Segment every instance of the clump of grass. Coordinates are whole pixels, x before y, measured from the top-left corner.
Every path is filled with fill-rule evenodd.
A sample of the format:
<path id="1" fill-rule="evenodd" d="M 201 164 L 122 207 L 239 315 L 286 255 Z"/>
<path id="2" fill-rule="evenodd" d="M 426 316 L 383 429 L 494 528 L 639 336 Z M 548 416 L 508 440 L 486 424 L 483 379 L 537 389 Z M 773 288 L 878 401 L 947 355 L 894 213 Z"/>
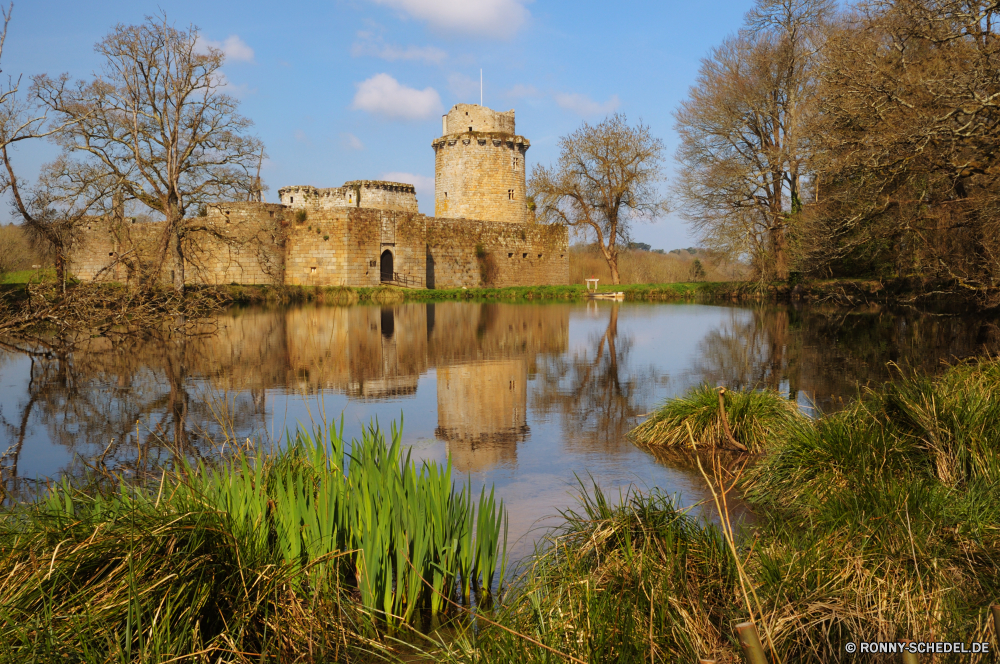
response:
<path id="1" fill-rule="evenodd" d="M 406 298 L 406 294 L 402 288 L 382 285 L 373 289 L 367 293 L 367 299 L 378 304 L 393 304 L 403 302 Z"/>
<path id="2" fill-rule="evenodd" d="M 477 631 L 464 634 L 452 644 L 451 657 L 456 661 L 501 662 L 588 662 L 697 661 L 711 653 L 733 652 L 734 640 L 728 627 L 739 614 L 737 567 L 718 528 L 703 525 L 677 507 L 673 499 L 655 490 L 648 494 L 630 492 L 612 501 L 597 486 L 581 492 L 580 508 L 562 513 L 563 525 L 551 533 L 524 571 L 502 605 Z"/>
<path id="3" fill-rule="evenodd" d="M 180 465 L 177 472 L 163 474 L 158 486 L 138 487 L 119 484 L 108 492 L 89 495 L 64 482 L 53 488 L 42 502 L 8 511 L 0 521 L 0 652 L 47 661 L 60 658 L 151 662 L 187 657 L 233 661 L 345 661 L 363 653 L 388 653 L 384 635 L 428 614 L 433 619 L 447 614 L 450 602 L 490 598 L 498 569 L 503 576 L 506 530 L 503 503 L 483 490 L 476 500 L 469 485 L 453 486 L 450 464 L 414 464 L 404 452 L 395 426 L 389 442 L 377 427 L 367 429 L 360 440 L 348 444 L 336 428 L 299 431 L 283 451 L 251 457 L 242 452 L 218 467 Z"/>
<path id="4" fill-rule="evenodd" d="M 774 662 L 851 662 L 844 648 L 848 642 L 913 640 L 961 642 L 992 641 L 988 607 L 1000 598 L 1000 444 L 1000 363 L 993 360 L 954 367 L 939 378 L 908 377 L 861 395 L 852 408 L 814 420 L 795 420 L 784 435 L 767 442 L 762 455 L 745 475 L 727 475 L 718 463 L 711 477 L 703 476 L 718 497 L 723 486 L 740 485 L 757 516 L 753 529 L 734 533 L 723 498 L 718 501 L 720 526 L 694 521 L 658 493 L 625 495 L 613 506 L 597 491 L 583 497 L 581 510 L 564 513 L 565 525 L 533 559 L 491 619 L 503 627 L 489 625 L 460 639 L 450 656 L 457 661 L 497 662 L 506 661 L 696 661 L 709 656 L 727 662 L 741 659 L 734 625 L 752 619 Z M 957 655 L 941 661 L 986 661 L 988 656 Z"/>
<path id="5" fill-rule="evenodd" d="M 697 445 L 709 449 L 726 449 L 743 448 L 752 453 L 759 453 L 773 447 L 804 422 L 804 417 L 793 402 L 772 391 L 719 391 L 706 384 L 688 391 L 684 396 L 668 400 L 645 421 L 630 433 L 631 438 L 640 445 L 680 448 L 691 446 L 691 436 Z"/>

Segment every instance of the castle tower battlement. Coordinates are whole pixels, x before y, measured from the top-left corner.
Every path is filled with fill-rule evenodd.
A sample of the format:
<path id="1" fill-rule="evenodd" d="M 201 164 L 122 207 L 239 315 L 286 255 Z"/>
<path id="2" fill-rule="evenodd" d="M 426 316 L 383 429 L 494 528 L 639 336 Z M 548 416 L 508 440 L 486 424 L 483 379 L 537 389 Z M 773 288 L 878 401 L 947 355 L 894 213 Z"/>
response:
<path id="1" fill-rule="evenodd" d="M 347 181 L 342 187 L 328 188 L 318 188 L 306 185 L 290 186 L 279 189 L 279 197 L 282 204 L 294 209 L 328 209 L 353 207 L 392 210 L 418 213 L 418 205 L 413 184 L 371 180 Z"/>
<path id="2" fill-rule="evenodd" d="M 527 139 L 515 134 L 515 111 L 498 112 L 480 105 L 458 103 L 442 119 L 442 136 L 431 143 L 435 153 L 435 216 L 443 218 L 462 218 L 525 224 L 529 219 L 526 198 L 526 171 L 525 154 L 531 144 Z"/>

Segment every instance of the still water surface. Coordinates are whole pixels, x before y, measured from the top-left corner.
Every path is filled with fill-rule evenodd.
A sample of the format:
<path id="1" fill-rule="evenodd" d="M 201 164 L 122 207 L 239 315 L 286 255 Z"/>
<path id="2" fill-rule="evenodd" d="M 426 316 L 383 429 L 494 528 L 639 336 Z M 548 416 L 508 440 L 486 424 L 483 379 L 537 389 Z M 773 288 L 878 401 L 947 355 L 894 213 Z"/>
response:
<path id="1" fill-rule="evenodd" d="M 226 438 L 276 441 L 300 423 L 343 417 L 346 435 L 354 436 L 375 417 L 384 425 L 403 419 L 403 438 L 418 458 L 444 460 L 450 453 L 457 475 L 470 477 L 474 487 L 494 484 L 510 510 L 514 556 L 528 552 L 545 518 L 575 503 L 575 476 L 591 476 L 605 489 L 660 487 L 690 506 L 707 497 L 702 478 L 630 445 L 625 434 L 661 401 L 702 382 L 734 388 L 771 387 L 786 393 L 811 412 L 836 410 L 856 395 L 860 386 L 881 384 L 899 370 L 936 371 L 953 359 L 996 352 L 1000 345 L 1000 327 L 991 319 L 891 312 L 880 309 L 847 312 L 831 309 L 591 302 L 586 304 L 489 304 L 455 303 L 233 310 L 220 317 L 200 336 L 114 345 L 101 338 L 67 356 L 36 356 L 8 351 L 0 356 L 0 446 L 5 483 L 79 473 L 97 456 L 126 474 L 139 458 L 166 458 L 177 443 L 191 454 L 213 455 Z"/>

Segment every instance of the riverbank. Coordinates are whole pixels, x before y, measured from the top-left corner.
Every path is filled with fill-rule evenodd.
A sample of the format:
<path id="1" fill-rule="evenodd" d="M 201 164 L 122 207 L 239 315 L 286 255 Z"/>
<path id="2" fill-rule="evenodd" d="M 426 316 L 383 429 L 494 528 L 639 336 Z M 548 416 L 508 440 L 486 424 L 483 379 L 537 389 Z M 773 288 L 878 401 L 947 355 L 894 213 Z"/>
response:
<path id="1" fill-rule="evenodd" d="M 987 642 L 994 653 L 1000 644 L 988 608 L 1000 599 L 1000 455 L 995 436 L 1000 427 L 1000 363 L 989 361 L 956 366 L 937 379 L 911 375 L 867 393 L 845 411 L 816 420 L 794 417 L 729 394 L 733 434 L 758 454 L 722 463 L 711 451 L 720 444 L 717 401 L 695 392 L 679 406 L 670 401 L 659 415 L 661 440 L 647 438 L 647 442 L 671 447 L 695 466 L 713 492 L 716 523 L 699 522 L 662 492 L 631 493 L 617 502 L 594 487 L 582 487 L 581 508 L 563 513 L 563 525 L 548 538 L 549 546 L 527 564 L 519 585 L 506 598 L 497 620 L 506 630 L 491 625 L 460 640 L 453 661 L 500 662 L 549 662 L 557 649 L 562 661 L 739 661 L 742 656 L 735 625 L 751 621 L 773 662 L 854 662 L 852 644 L 903 640 L 960 642 L 971 650 L 973 642 Z M 726 489 L 738 488 L 757 515 L 752 528 L 743 528 L 731 518 Z M 935 655 L 935 662 L 988 662 L 992 655 L 980 654 Z M 775 427 L 781 435 L 762 435 L 761 427 Z M 865 654 L 862 661 L 884 661 Z"/>
<path id="2" fill-rule="evenodd" d="M 993 295 L 965 289 L 955 283 L 917 278 L 895 278 L 891 279 L 856 279 L 810 280 L 795 283 L 721 282 L 685 282 L 657 284 L 600 285 L 600 292 L 623 292 L 625 301 L 723 303 L 763 302 L 825 304 L 849 308 L 870 305 L 902 305 L 959 311 L 989 310 L 997 306 Z M 587 299 L 587 288 L 581 284 L 553 286 L 523 286 L 498 288 L 414 289 L 386 286 L 372 287 L 243 285 L 232 284 L 209 286 L 188 286 L 188 292 L 207 294 L 238 305 L 316 303 L 347 305 L 362 302 L 382 304 L 408 302 L 470 301 L 582 301 Z M 28 284 L 40 285 L 52 281 L 50 271 L 24 271 L 6 275 L 0 282 L 0 295 L 10 303 L 23 302 Z"/>
<path id="3" fill-rule="evenodd" d="M 954 310 L 982 310 L 994 308 L 990 298 L 942 281 L 913 278 L 897 278 L 884 280 L 848 279 L 803 281 L 793 285 L 788 283 L 761 284 L 754 282 L 692 282 L 682 283 L 601 285 L 600 292 L 623 292 L 625 301 L 723 303 L 764 302 L 825 304 L 846 307 L 873 305 L 903 305 Z M 390 286 L 370 288 L 289 286 L 225 286 L 203 287 L 219 291 L 239 304 L 318 302 L 348 304 L 358 302 L 386 303 L 403 302 L 470 301 L 582 301 L 587 299 L 587 288 L 581 284 L 571 285 L 457 289 L 407 289 Z"/>
<path id="4" fill-rule="evenodd" d="M 1000 361 L 981 361 L 955 366 L 938 378 L 910 375 L 868 392 L 846 410 L 814 420 L 790 416 L 773 392 L 755 400 L 744 393 L 724 394 L 731 433 L 721 433 L 717 393 L 701 389 L 664 406 L 649 445 L 670 445 L 711 489 L 709 524 L 657 489 L 612 496 L 581 482 L 579 506 L 565 511 L 536 554 L 520 561 L 518 578 L 472 619 L 467 610 L 496 563 L 484 562 L 483 551 L 503 552 L 494 536 L 482 548 L 466 535 L 484 530 L 483 513 L 496 535 L 500 509 L 482 497 L 473 513 L 471 495 L 436 469 L 423 472 L 404 461 L 394 436 L 381 442 L 369 437 L 345 474 L 334 465 L 346 452 L 340 432 L 302 433 L 285 453 L 252 459 L 239 453 L 217 465 L 155 474 L 140 487 L 100 471 L 105 483 L 84 491 L 56 485 L 41 503 L 0 513 L 0 651 L 15 661 L 160 661 L 212 655 L 230 661 L 415 661 L 401 638 L 416 640 L 426 657 L 417 661 L 472 662 L 739 661 L 735 625 L 752 620 L 774 662 L 844 662 L 847 643 L 900 640 L 996 643 L 988 608 L 1000 598 L 1000 483 Z M 454 604 L 440 601 L 437 612 L 453 617 L 447 631 L 420 638 L 414 628 L 432 626 L 434 587 L 446 590 Z M 757 514 L 751 527 L 739 524 L 729 508 L 736 489 Z M 457 535 L 438 537 L 430 512 L 446 513 Z M 755 454 L 714 456 L 730 435 Z M 989 656 L 962 655 L 934 660 L 985 663 Z M 411 501 L 403 496 L 423 482 L 433 489 Z M 376 510 L 364 510 L 372 498 L 388 501 Z"/>

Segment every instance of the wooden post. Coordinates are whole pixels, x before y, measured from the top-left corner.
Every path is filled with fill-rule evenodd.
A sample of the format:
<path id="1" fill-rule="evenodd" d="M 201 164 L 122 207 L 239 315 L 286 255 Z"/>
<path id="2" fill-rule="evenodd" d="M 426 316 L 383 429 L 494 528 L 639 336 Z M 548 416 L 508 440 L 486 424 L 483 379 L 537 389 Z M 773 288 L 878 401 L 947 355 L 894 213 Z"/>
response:
<path id="1" fill-rule="evenodd" d="M 1000 604 L 993 604 L 990 608 L 993 620 L 994 636 L 994 647 L 998 650 L 1000 650 Z"/>
<path id="2" fill-rule="evenodd" d="M 745 661 L 749 664 L 769 664 L 765 654 L 755 627 L 752 622 L 745 622 L 737 625 L 736 627 L 741 647 L 743 651 Z"/>
<path id="3" fill-rule="evenodd" d="M 904 650 L 901 654 L 901 658 L 902 664 L 919 664 L 919 659 L 916 653 L 909 652 L 908 650 Z M 900 641 L 905 645 L 911 643 L 912 641 L 908 639 L 904 639 Z"/>

